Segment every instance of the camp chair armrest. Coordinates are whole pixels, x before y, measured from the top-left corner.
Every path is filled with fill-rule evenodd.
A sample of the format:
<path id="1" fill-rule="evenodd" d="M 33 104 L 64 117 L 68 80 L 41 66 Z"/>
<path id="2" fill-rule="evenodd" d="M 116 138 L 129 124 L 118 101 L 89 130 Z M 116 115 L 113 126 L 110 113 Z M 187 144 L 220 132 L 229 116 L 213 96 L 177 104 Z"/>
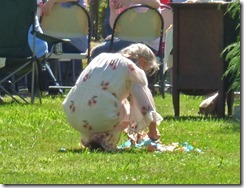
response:
<path id="1" fill-rule="evenodd" d="M 52 44 L 56 44 L 60 42 L 69 42 L 72 40 L 68 39 L 62 39 L 49 35 L 41 33 L 37 31 L 35 31 L 33 32 L 32 30 L 32 34 L 35 33 L 37 38 L 38 38 Z"/>

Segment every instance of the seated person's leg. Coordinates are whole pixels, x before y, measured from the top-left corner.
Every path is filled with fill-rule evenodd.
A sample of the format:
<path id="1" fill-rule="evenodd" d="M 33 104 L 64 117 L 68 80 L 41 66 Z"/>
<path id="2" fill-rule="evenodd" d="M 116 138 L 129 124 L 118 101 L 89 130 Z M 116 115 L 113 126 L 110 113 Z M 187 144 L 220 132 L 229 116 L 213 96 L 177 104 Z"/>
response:
<path id="1" fill-rule="evenodd" d="M 0 104 L 3 104 L 4 102 L 3 98 L 0 93 Z"/>
<path id="2" fill-rule="evenodd" d="M 38 38 L 35 38 L 35 44 L 34 43 L 33 45 L 34 39 L 34 37 L 32 33 L 31 34 L 32 28 L 33 26 L 31 25 L 29 29 L 28 36 L 28 43 L 33 53 L 34 53 L 37 58 L 40 58 L 45 55 L 48 51 L 48 46 L 47 42 L 44 41 Z M 40 68 L 42 67 L 38 66 L 39 70 L 39 84 L 41 85 L 41 89 L 40 87 L 41 91 L 42 89 L 46 91 L 47 89 L 47 79 L 43 79 L 47 76 L 45 76 L 41 74 L 45 74 Z M 41 32 L 42 34 L 42 30 L 41 28 L 37 17 L 36 16 L 36 21 L 35 30 Z M 28 90 L 31 91 L 31 74 L 29 74 L 27 79 L 28 85 Z M 33 46 L 35 45 L 35 47 Z M 35 49 L 35 52 L 34 50 Z"/>
<path id="3" fill-rule="evenodd" d="M 65 81 L 75 82 L 76 80 L 79 75 L 83 69 L 82 62 L 82 60 L 80 59 L 74 59 L 70 62 L 60 62 L 62 78 L 63 79 L 65 80 L 66 78 L 69 79 Z M 63 52 L 66 53 L 81 53 L 85 51 L 85 49 L 81 49 L 83 50 L 76 48 L 73 44 L 67 43 L 63 43 Z M 75 77 L 74 80 L 73 79 L 73 73 Z M 74 68 L 73 67 L 74 65 Z M 73 71 L 74 70 L 74 73 Z"/>
<path id="4" fill-rule="evenodd" d="M 82 60 L 80 59 L 72 59 L 72 62 L 68 61 L 60 61 L 61 77 L 63 84 L 64 85 L 73 84 L 73 82 L 75 82 L 77 78 L 83 69 L 82 62 Z M 85 37 L 73 38 L 69 39 L 72 41 L 69 43 L 63 43 L 62 46 L 62 51 L 65 53 L 82 53 L 86 51 L 88 47 L 88 40 L 86 36 Z"/>
<path id="5" fill-rule="evenodd" d="M 47 42 L 44 41 L 36 37 L 35 40 L 35 52 L 34 51 L 34 44 L 33 46 L 34 37 L 32 33 L 31 32 L 33 28 L 32 28 L 33 26 L 31 25 L 28 32 L 28 43 L 33 53 L 35 53 L 36 56 L 38 58 L 42 57 L 44 55 L 48 52 L 48 46 Z M 41 28 L 37 17 L 36 16 L 36 21 L 35 30 L 42 33 L 43 32 Z"/>

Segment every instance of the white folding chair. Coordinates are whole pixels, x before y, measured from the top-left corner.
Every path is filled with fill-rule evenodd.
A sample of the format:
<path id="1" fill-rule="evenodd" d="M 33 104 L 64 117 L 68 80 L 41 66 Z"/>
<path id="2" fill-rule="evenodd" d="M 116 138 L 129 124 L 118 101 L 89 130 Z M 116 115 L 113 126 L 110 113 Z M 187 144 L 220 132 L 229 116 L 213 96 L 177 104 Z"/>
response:
<path id="1" fill-rule="evenodd" d="M 91 27 L 90 21 L 90 17 L 87 10 L 79 4 L 75 3 L 62 3 L 60 4 L 56 4 L 53 6 L 51 14 L 48 16 L 43 16 L 42 18 L 41 25 L 43 30 L 43 34 L 37 32 L 37 37 L 47 41 L 49 44 L 53 44 L 49 54 L 47 54 L 47 59 L 56 59 L 59 61 L 65 61 L 75 59 L 87 59 L 88 64 L 90 60 L 90 48 L 91 38 L 90 25 Z M 84 53 L 63 53 L 65 52 L 55 50 L 61 42 L 70 42 L 70 38 L 84 37 L 86 35 L 88 42 L 87 51 Z M 49 88 L 70 88 L 73 86 L 51 86 Z M 59 77 L 61 77 L 60 74 L 61 74 L 59 69 Z"/>
<path id="2" fill-rule="evenodd" d="M 160 8 L 161 14 L 163 18 L 164 22 L 164 32 L 163 41 L 165 41 L 166 36 L 166 32 L 169 27 L 173 24 L 173 12 L 172 8 L 168 5 L 164 4 L 160 4 Z"/>
<path id="3" fill-rule="evenodd" d="M 173 11 L 171 7 L 169 5 L 165 4 L 160 4 L 161 14 L 164 20 L 164 28 L 163 43 L 164 61 L 164 70 L 163 74 L 166 75 L 167 73 L 168 77 L 168 79 L 165 84 L 166 88 L 169 88 L 171 92 L 172 86 L 173 81 L 172 80 L 173 76 L 173 72 L 172 68 L 173 64 L 173 58 L 172 54 L 173 46 Z"/>
<path id="4" fill-rule="evenodd" d="M 161 65 L 159 74 L 160 80 L 160 90 L 163 97 L 164 95 L 164 89 L 163 60 L 162 43 L 163 37 L 164 25 L 164 21 L 160 11 L 156 9 L 146 5 L 138 4 L 140 5 L 134 5 L 126 9 L 117 16 L 113 25 L 111 38 L 110 45 L 110 51 L 114 50 L 113 49 L 114 38 L 116 37 L 123 40 L 135 42 L 150 42 L 154 40 L 159 39 L 158 44 L 158 51 L 156 55 L 159 57 Z"/>

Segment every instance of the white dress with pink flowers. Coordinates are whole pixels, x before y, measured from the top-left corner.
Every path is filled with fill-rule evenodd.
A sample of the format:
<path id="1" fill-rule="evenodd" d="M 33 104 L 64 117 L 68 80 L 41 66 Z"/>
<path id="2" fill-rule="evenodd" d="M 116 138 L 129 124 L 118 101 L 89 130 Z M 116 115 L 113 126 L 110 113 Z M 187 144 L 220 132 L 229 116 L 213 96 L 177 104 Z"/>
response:
<path id="1" fill-rule="evenodd" d="M 135 133 L 146 129 L 152 120 L 159 125 L 163 118 L 156 111 L 154 101 L 150 91 L 147 86 L 147 79 L 143 70 L 138 67 L 130 60 L 120 55 L 121 54 L 102 53 L 92 60 L 89 64 L 83 71 L 79 77 L 74 87 L 72 88 L 63 102 L 63 107 L 69 124 L 81 134 L 81 141 L 83 145 L 88 146 L 90 142 L 95 142 L 100 144 L 104 149 L 109 150 L 115 149 L 120 137 L 121 132 L 126 128 L 131 133 Z M 130 122 L 130 127 L 123 127 L 122 122 Z"/>

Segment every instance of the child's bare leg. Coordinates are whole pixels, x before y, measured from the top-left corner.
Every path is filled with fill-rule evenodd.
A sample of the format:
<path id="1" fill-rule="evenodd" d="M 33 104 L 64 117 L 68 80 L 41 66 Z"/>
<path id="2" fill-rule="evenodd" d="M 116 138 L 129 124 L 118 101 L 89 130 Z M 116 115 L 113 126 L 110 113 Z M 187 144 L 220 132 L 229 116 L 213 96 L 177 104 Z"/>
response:
<path id="1" fill-rule="evenodd" d="M 121 122 L 119 126 L 118 124 L 119 129 L 123 130 L 126 134 L 126 129 L 128 128 L 129 122 L 123 121 L 125 122 Z"/>
<path id="2" fill-rule="evenodd" d="M 151 122 L 149 126 L 148 138 L 149 137 L 151 139 L 156 139 L 156 140 L 160 138 L 160 134 L 156 126 L 156 123 L 155 122 Z"/>

